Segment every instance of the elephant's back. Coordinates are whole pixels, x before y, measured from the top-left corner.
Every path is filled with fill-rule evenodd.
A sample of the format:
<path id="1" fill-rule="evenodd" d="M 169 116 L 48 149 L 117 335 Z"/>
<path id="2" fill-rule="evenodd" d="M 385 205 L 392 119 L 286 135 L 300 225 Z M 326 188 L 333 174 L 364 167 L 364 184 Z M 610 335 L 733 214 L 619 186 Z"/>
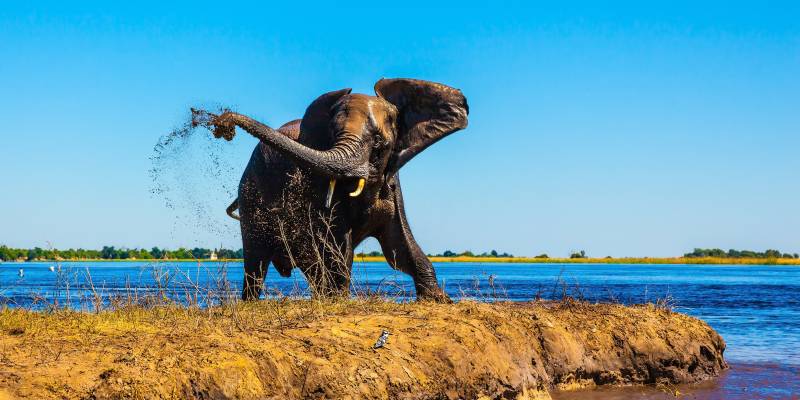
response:
<path id="1" fill-rule="evenodd" d="M 286 123 L 279 128 L 278 127 L 278 131 L 291 138 L 298 141 L 300 130 L 300 126 L 303 119 L 296 119 Z"/>
<path id="2" fill-rule="evenodd" d="M 263 142 L 259 142 L 258 147 L 263 155 L 264 157 L 264 161 L 268 164 L 284 164 L 289 160 L 281 153 Z M 276 130 L 289 138 L 296 141 L 298 140 L 300 133 L 300 126 L 301 120 L 297 119 L 286 123 Z"/>

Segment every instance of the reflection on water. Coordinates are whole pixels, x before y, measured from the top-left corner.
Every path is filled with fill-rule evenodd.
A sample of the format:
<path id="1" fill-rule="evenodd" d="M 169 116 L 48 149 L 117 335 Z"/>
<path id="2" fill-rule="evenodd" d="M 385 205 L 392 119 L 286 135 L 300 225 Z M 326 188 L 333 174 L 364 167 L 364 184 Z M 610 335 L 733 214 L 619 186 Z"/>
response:
<path id="1" fill-rule="evenodd" d="M 799 390 L 795 384 L 800 366 L 800 266 L 736 266 L 569 264 L 498 264 L 442 263 L 435 265 L 439 280 L 452 298 L 496 299 L 518 301 L 536 298 L 550 299 L 568 295 L 592 301 L 613 301 L 628 304 L 667 300 L 680 311 L 703 319 L 719 332 L 727 342 L 726 358 L 734 367 L 729 374 L 716 382 L 725 388 L 685 388 L 693 392 L 708 390 L 715 395 L 727 392 L 730 396 L 702 398 L 733 398 L 746 388 L 773 382 L 790 382 L 774 388 L 775 392 L 748 392 L 757 397 L 781 397 Z M 199 288 L 211 288 L 237 297 L 242 279 L 242 263 L 165 263 L 154 268 L 152 264 L 132 262 L 74 262 L 57 264 L 47 263 L 0 263 L 0 301 L 12 306 L 39 307 L 51 303 L 79 305 L 92 294 L 87 289 L 90 277 L 95 290 L 104 296 L 154 293 L 165 285 L 175 293 L 188 293 Z M 383 293 L 401 300 L 414 298 L 413 284 L 409 276 L 393 271 L 386 263 L 356 263 L 353 272 L 353 291 Z M 266 284 L 270 293 L 307 295 L 305 281 L 297 269 L 291 278 L 280 278 L 273 270 L 268 273 Z M 628 398 L 642 388 L 635 388 L 622 398 Z M 22 278 L 18 272 L 21 267 L 25 271 Z M 659 396 L 657 392 L 641 396 Z"/>

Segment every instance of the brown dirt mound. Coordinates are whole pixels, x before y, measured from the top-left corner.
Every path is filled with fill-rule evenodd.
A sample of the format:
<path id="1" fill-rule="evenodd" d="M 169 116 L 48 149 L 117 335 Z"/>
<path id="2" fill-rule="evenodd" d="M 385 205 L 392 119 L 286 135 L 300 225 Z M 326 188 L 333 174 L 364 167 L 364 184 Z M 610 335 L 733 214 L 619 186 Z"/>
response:
<path id="1" fill-rule="evenodd" d="M 452 305 L 424 304 L 398 304 L 381 301 L 316 302 L 295 300 L 233 305 L 206 310 L 179 307 L 141 308 L 94 314 L 62 311 L 50 314 L 19 310 L 0 310 L 0 398 L 172 399 L 363 398 L 453 399 L 458 398 L 549 398 L 548 391 L 555 388 L 566 390 L 603 385 L 694 382 L 716 376 L 727 366 L 723 359 L 724 341 L 713 329 L 699 319 L 649 306 L 596 305 L 574 302 L 494 303 L 463 302 Z M 382 330 L 391 332 L 385 348 L 372 349 Z"/>

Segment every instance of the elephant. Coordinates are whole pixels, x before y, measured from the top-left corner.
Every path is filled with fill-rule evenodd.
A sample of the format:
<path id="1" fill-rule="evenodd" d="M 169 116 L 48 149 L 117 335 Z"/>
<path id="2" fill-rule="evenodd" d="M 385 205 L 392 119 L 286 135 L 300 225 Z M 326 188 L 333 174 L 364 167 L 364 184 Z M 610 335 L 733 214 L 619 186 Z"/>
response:
<path id="1" fill-rule="evenodd" d="M 323 94 L 310 104 L 301 119 L 290 121 L 276 130 L 245 115 L 225 109 L 218 114 L 192 109 L 192 124 L 210 130 L 216 138 L 233 139 L 237 127 L 259 139 L 241 178 L 237 198 L 225 212 L 239 220 L 242 236 L 245 275 L 241 295 L 243 300 L 260 299 L 267 267 L 271 263 L 281 276 L 289 277 L 293 268 L 299 268 L 308 281 L 313 296 L 349 296 L 354 247 L 370 236 L 378 240 L 389 265 L 413 277 L 417 300 L 451 302 L 439 285 L 433 266 L 412 235 L 405 211 L 399 176 L 399 169 L 423 150 L 452 133 L 467 127 L 469 108 L 465 97 L 460 90 L 441 84 L 422 80 L 398 78 L 379 80 L 374 86 L 375 96 L 353 93 L 349 88 Z"/>

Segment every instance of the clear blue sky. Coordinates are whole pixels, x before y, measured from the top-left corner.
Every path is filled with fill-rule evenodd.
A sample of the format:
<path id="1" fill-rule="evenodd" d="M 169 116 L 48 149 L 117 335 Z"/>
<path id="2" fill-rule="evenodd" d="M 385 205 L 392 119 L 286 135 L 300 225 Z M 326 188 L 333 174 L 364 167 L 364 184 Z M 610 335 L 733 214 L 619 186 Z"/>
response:
<path id="1" fill-rule="evenodd" d="M 151 195 L 150 159 L 156 140 L 185 118 L 190 105 L 226 104 L 275 126 L 301 115 L 307 104 L 320 93 L 348 86 L 366 94 L 379 77 L 413 77 L 438 81 L 463 89 L 471 105 L 470 127 L 433 146 L 405 167 L 401 174 L 412 228 L 425 251 L 496 249 L 522 255 L 548 254 L 559 257 L 583 248 L 592 256 L 678 255 L 694 247 L 800 250 L 800 4 L 796 2 L 652 2 L 511 4 L 489 7 L 460 2 L 433 7 L 436 2 L 388 2 L 376 10 L 373 1 L 345 9 L 334 2 L 293 2 L 293 9 L 251 4 L 190 2 L 180 5 L 103 2 L 73 6 L 72 2 L 4 3 L 0 11 L 0 243 L 22 247 L 179 246 L 240 246 L 234 224 L 215 231 L 179 218 L 160 197 Z M 226 150 L 235 170 L 228 179 L 236 181 L 256 140 L 241 134 Z M 229 195 L 218 193 L 207 200 L 222 222 Z"/>

